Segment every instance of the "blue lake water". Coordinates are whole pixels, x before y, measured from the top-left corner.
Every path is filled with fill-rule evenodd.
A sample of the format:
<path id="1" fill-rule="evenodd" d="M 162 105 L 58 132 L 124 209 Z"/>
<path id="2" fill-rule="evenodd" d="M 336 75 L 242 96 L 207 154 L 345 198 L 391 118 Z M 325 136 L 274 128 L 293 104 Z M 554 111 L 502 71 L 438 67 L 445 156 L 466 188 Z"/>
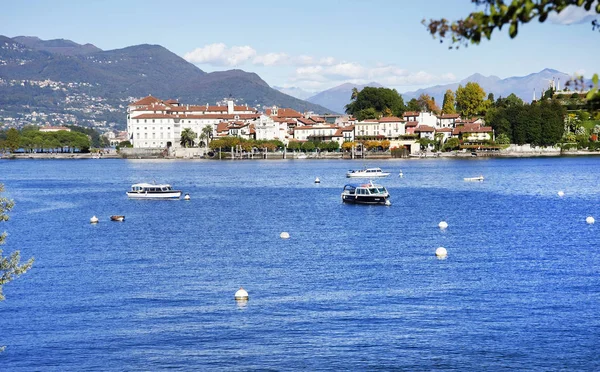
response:
<path id="1" fill-rule="evenodd" d="M 7 300 L 0 303 L 0 345 L 8 345 L 0 357 L 1 369 L 9 371 L 56 370 L 393 370 L 600 370 L 600 315 L 600 157 L 573 158 L 351 161 L 340 160 L 234 161 L 62 160 L 0 161 L 0 181 L 16 205 L 0 230 L 9 232 L 4 254 L 19 248 L 25 258 L 36 257 L 33 270 L 3 288 Z M 392 194 L 392 206 L 342 205 L 340 197 L 347 169 L 377 165 L 393 174 L 380 181 Z M 191 194 L 191 201 L 160 201 L 128 200 L 125 193 L 134 182 L 166 182 Z M 237 305 L 232 296 L 242 285 L 251 296 L 246 306 Z M 437 259 L 434 253 L 438 246 L 447 247 L 448 259 Z M 112 214 L 125 214 L 126 222 L 109 222 Z M 464 177 L 486 176 L 484 182 L 463 182 Z M 593 215 L 599 222 L 589 226 L 584 219 Z M 93 214 L 101 218 L 98 225 L 88 223 Z M 445 231 L 437 227 L 441 220 L 450 224 Z M 290 232 L 290 240 L 278 237 L 282 231 Z"/>

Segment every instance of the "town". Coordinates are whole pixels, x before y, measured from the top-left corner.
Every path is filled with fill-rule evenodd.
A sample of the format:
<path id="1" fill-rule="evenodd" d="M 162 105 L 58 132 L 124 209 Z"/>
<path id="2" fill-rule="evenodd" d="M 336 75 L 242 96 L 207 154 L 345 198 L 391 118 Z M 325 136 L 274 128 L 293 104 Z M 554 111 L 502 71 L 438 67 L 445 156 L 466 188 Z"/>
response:
<path id="1" fill-rule="evenodd" d="M 464 120 L 457 114 L 443 114 L 437 115 L 431 112 L 420 112 L 410 111 L 404 112 L 402 117 L 391 116 L 374 119 L 358 120 L 350 115 L 317 115 L 311 112 L 301 113 L 293 109 L 273 107 L 261 112 L 246 105 L 242 106 L 235 105 L 234 100 L 228 100 L 225 105 L 189 105 L 173 100 L 163 100 L 150 95 L 129 105 L 127 120 L 127 137 L 134 149 L 168 149 L 171 156 L 188 157 L 193 155 L 204 156 L 208 154 L 210 142 L 223 137 L 237 137 L 248 140 L 267 141 L 280 141 L 285 147 L 302 149 L 301 145 L 306 142 L 329 143 L 334 144 L 328 148 L 339 149 L 356 141 L 377 141 L 382 150 L 393 149 L 403 149 L 405 155 L 415 155 L 420 153 L 423 138 L 444 143 L 451 138 L 457 138 L 467 143 L 481 145 L 494 139 L 494 133 L 491 127 L 485 125 L 481 118 Z"/>

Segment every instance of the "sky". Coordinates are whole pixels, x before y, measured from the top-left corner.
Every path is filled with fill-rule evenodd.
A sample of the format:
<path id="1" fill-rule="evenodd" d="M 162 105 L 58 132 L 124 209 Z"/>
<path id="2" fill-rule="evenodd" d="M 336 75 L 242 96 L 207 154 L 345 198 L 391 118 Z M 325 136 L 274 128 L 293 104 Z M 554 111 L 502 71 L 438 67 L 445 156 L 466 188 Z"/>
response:
<path id="1" fill-rule="evenodd" d="M 507 26 L 494 34 L 491 41 L 450 50 L 448 42 L 441 43 L 433 38 L 421 23 L 423 19 L 461 19 L 479 8 L 469 0 L 363 0 L 243 1 L 234 0 L 224 1 L 180 0 L 175 2 L 111 0 L 70 1 L 24 0 L 14 1 L 0 0 L 0 36 L 36 36 L 42 39 L 68 39 L 81 44 L 90 43 L 104 50 L 118 49 L 137 44 L 156 44 L 161 45 L 207 72 L 235 69 L 258 73 L 270 86 L 295 87 L 312 92 L 322 91 L 346 82 L 361 84 L 374 81 L 402 92 L 459 81 L 475 73 L 500 77 L 523 76 L 549 68 L 570 74 L 582 74 L 587 77 L 600 69 L 600 32 L 592 31 L 590 14 L 576 8 L 566 10 L 542 23 L 535 20 L 521 27 L 515 39 L 509 39 Z"/>

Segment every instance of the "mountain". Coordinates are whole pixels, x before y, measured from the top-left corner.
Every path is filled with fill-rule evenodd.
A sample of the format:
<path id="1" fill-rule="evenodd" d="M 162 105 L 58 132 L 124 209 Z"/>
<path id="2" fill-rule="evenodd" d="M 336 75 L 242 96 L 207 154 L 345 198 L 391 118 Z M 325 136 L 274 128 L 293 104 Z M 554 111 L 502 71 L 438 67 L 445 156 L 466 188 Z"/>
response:
<path id="1" fill-rule="evenodd" d="M 372 82 L 367 84 L 361 85 L 346 83 L 340 85 L 316 94 L 308 98 L 307 101 L 313 103 L 326 107 L 331 110 L 338 113 L 345 113 L 345 106 L 351 101 L 352 89 L 356 87 L 359 91 L 368 86 L 371 87 L 382 87 L 382 85 L 376 82 Z"/>
<path id="2" fill-rule="evenodd" d="M 20 36 L 11 39 L 18 43 L 22 44 L 32 49 L 46 51 L 54 54 L 73 55 L 84 55 L 102 51 L 102 50 L 91 44 L 81 45 L 69 40 L 62 39 L 46 40 L 42 40 L 36 37 Z"/>
<path id="3" fill-rule="evenodd" d="M 273 86 L 273 88 L 278 90 L 283 93 L 299 99 L 305 100 L 310 97 L 314 95 L 314 94 L 315 93 L 306 91 L 301 88 L 297 87 L 288 87 L 288 88 Z"/>
<path id="4" fill-rule="evenodd" d="M 522 99 L 526 102 L 531 102 L 533 97 L 534 89 L 539 99 L 540 94 L 550 86 L 553 80 L 558 81 L 561 89 L 564 88 L 564 84 L 571 79 L 571 75 L 552 69 L 547 68 L 539 72 L 520 77 L 512 77 L 501 79 L 496 76 L 486 76 L 476 73 L 458 82 L 444 85 L 439 85 L 410 92 L 402 93 L 405 102 L 424 93 L 434 97 L 436 101 L 441 106 L 444 94 L 448 89 L 455 91 L 459 85 L 465 86 L 469 82 L 476 82 L 483 88 L 486 93 L 493 93 L 495 98 L 506 97 L 513 93 Z"/>
<path id="5" fill-rule="evenodd" d="M 252 106 L 272 106 L 289 107 L 301 112 L 312 111 L 319 113 L 332 112 L 324 107 L 292 97 L 272 88 L 256 74 L 235 70 L 207 73 L 161 46 L 145 44 L 113 50 L 103 51 L 90 44 L 81 45 L 68 40 L 56 40 L 44 41 L 34 37 L 24 37 L 10 38 L 0 35 L 0 106 L 6 112 L 2 115 L 33 112 L 72 114 L 82 120 L 95 121 L 113 121 L 124 127 L 127 103 L 136 98 L 152 95 L 163 99 L 174 98 L 184 103 L 195 104 L 214 103 L 228 97 L 233 97 L 240 104 L 246 103 Z M 87 108 L 74 105 L 87 99 Z"/>

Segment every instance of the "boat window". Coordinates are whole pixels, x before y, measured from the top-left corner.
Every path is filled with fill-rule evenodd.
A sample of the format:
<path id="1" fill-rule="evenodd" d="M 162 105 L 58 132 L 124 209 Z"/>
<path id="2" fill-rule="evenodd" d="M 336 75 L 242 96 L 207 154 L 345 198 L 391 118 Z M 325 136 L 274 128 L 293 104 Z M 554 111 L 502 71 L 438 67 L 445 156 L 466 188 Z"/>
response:
<path id="1" fill-rule="evenodd" d="M 381 187 L 378 189 L 380 193 L 385 193 L 386 191 L 385 187 Z"/>
<path id="2" fill-rule="evenodd" d="M 376 194 L 378 193 L 378 189 L 376 188 L 369 188 L 370 195 L 371 194 Z"/>

